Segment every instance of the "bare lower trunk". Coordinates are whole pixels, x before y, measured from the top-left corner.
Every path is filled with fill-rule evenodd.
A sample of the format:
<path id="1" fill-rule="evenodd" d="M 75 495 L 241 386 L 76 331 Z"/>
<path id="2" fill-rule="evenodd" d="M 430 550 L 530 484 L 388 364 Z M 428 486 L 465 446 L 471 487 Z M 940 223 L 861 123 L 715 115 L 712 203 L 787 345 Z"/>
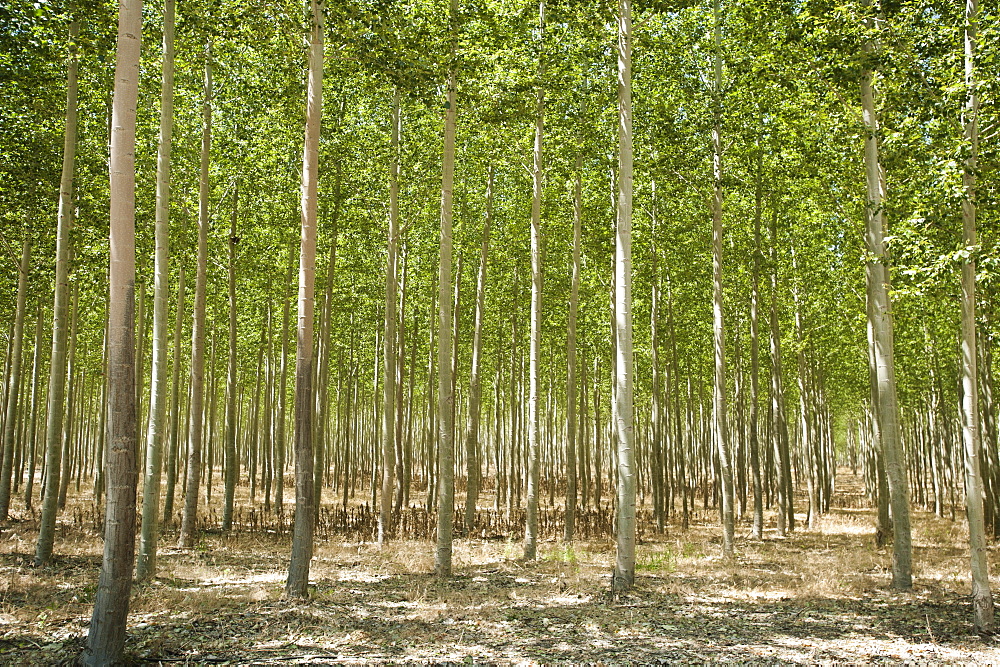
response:
<path id="1" fill-rule="evenodd" d="M 383 462 L 380 507 L 378 525 L 378 544 L 383 545 L 391 531 L 390 524 L 392 509 L 392 490 L 395 477 L 397 396 L 396 386 L 397 340 L 396 324 L 397 286 L 397 267 L 399 232 L 398 225 L 399 157 L 400 123 L 400 95 L 397 88 L 393 95 L 389 205 L 389 221 L 385 283 L 383 353 L 383 400 L 381 441 Z"/>
<path id="2" fill-rule="evenodd" d="M 566 452 L 567 486 L 565 527 L 564 538 L 567 542 L 574 540 L 578 480 L 576 455 L 578 423 L 576 411 L 577 407 L 577 319 L 579 304 L 581 242 L 582 238 L 582 153 L 578 153 L 575 166 L 573 242 L 571 290 L 567 328 L 567 369 L 566 414 L 567 439 Z"/>
<path id="3" fill-rule="evenodd" d="M 776 207 L 772 217 L 770 231 L 771 286 L 770 317 L 771 389 L 772 439 L 774 452 L 777 458 L 778 523 L 777 528 L 779 536 L 784 536 L 787 531 L 794 531 L 794 502 L 791 474 L 791 465 L 789 452 L 782 369 L 781 341 L 778 314 L 778 285 Z"/>
<path id="4" fill-rule="evenodd" d="M 275 474 L 274 508 L 277 514 L 282 514 L 284 505 L 284 475 L 286 464 L 286 431 L 285 427 L 288 363 L 290 307 L 294 262 L 294 245 L 289 244 L 289 255 L 285 281 L 285 292 L 283 300 L 281 346 L 277 388 L 276 389 L 277 400 L 276 417 L 274 424 Z"/>
<path id="5" fill-rule="evenodd" d="M 529 350 L 528 442 L 527 495 L 524 553 L 525 560 L 535 560 L 537 550 L 539 473 L 540 464 L 539 391 L 538 384 L 542 293 L 541 234 L 542 162 L 543 155 L 544 107 L 545 92 L 543 83 L 545 68 L 544 55 L 540 55 L 539 66 L 539 80 L 537 84 L 533 172 L 533 192 L 531 212 L 531 277 L 532 281 Z M 544 49 L 545 5 L 544 0 L 539 1 L 539 31 L 540 49 Z"/>
<path id="6" fill-rule="evenodd" d="M 758 413 L 759 405 L 759 277 L 761 254 L 761 240 L 760 227 L 762 208 L 762 191 L 760 173 L 760 161 L 763 157 L 759 156 L 754 215 L 754 239 L 752 273 L 750 328 L 751 336 L 750 346 L 751 366 L 751 388 L 749 424 L 749 443 L 753 481 L 754 503 L 753 525 L 751 535 L 755 539 L 763 539 L 763 486 L 761 477 L 759 423 Z"/>
<path id="7" fill-rule="evenodd" d="M 169 285 L 168 250 L 170 190 L 170 156 L 173 108 L 173 58 L 174 0 L 166 0 L 164 7 L 164 49 L 161 96 L 160 133 L 158 150 L 155 231 L 156 248 L 155 267 L 151 392 L 146 440 L 146 456 L 143 490 L 141 535 L 136 577 L 141 582 L 155 575 L 158 532 L 162 450 L 165 437 L 164 420 L 166 409 L 167 370 L 166 365 Z"/>
<path id="8" fill-rule="evenodd" d="M 11 349 L 8 376 L 8 388 L 5 407 L 5 419 L 3 423 L 2 454 L 2 472 L 0 472 L 0 521 L 6 521 L 10 506 L 12 477 L 14 468 L 14 449 L 18 409 L 18 400 L 21 390 L 21 377 L 24 325 L 27 290 L 27 279 L 30 268 L 30 230 L 26 227 L 24 231 L 24 237 L 18 275 L 15 318 L 11 341 Z"/>
<path id="9" fill-rule="evenodd" d="M 208 252 L 207 243 L 209 220 L 209 163 L 211 143 L 211 121 L 212 73 L 210 47 L 206 45 L 203 111 L 203 129 L 200 164 L 200 183 L 195 295 L 194 299 L 190 375 L 188 454 L 185 489 L 185 500 L 179 539 L 180 546 L 190 547 L 194 546 L 201 465 L 204 395 L 204 377 L 206 289 Z"/>
<path id="10" fill-rule="evenodd" d="M 39 301 L 35 326 L 35 341 L 32 366 L 31 385 L 30 413 L 28 425 L 29 431 L 28 439 L 29 443 L 28 469 L 24 492 L 25 508 L 29 513 L 32 509 L 37 452 L 37 420 L 40 384 L 41 350 L 43 343 L 43 322 L 41 301 Z M 97 436 L 98 446 L 102 441 L 102 429 Z M 96 459 L 99 465 L 100 459 L 97 455 Z M 105 414 L 103 408 L 101 413 Z M 95 498 L 99 497 L 95 493 Z"/>
<path id="11" fill-rule="evenodd" d="M 966 0 L 965 61 L 965 75 L 968 94 L 965 111 L 965 141 L 969 148 L 963 179 L 965 194 L 962 204 L 963 222 L 963 243 L 968 251 L 968 257 L 962 266 L 962 380 L 963 441 L 965 452 L 965 481 L 969 532 L 974 622 L 976 630 L 981 633 L 992 633 L 994 629 L 994 606 L 990 588 L 980 468 L 980 432 L 975 305 L 976 289 L 977 205 L 976 201 L 978 146 L 978 95 L 975 74 L 975 56 L 978 13 L 977 0 Z"/>
<path id="12" fill-rule="evenodd" d="M 469 430 L 466 441 L 467 487 L 465 515 L 465 531 L 470 536 L 474 528 L 476 507 L 481 482 L 480 439 L 481 407 L 481 377 L 482 335 L 484 316 L 488 257 L 492 218 L 493 165 L 489 169 L 486 196 L 486 214 L 482 234 L 480 259 L 477 282 L 472 358 L 470 371 Z"/>
<path id="13" fill-rule="evenodd" d="M 440 248 L 438 286 L 438 339 L 437 343 L 438 403 L 437 407 L 438 431 L 438 505 L 437 542 L 435 556 L 435 571 L 440 578 L 449 578 L 452 572 L 452 542 L 454 507 L 454 452 L 452 358 L 452 300 L 450 294 L 452 280 L 453 226 L 453 192 L 455 157 L 455 136 L 457 112 L 457 73 L 453 64 L 448 75 L 442 167 L 442 199 L 440 229 Z M 451 50 L 453 57 L 456 51 L 458 10 L 458 0 L 451 0 L 450 17 L 452 40 Z"/>
<path id="14" fill-rule="evenodd" d="M 871 71 L 862 74 L 861 89 L 863 116 L 866 130 L 864 156 L 867 186 L 867 216 L 866 245 L 869 259 L 866 263 L 866 276 L 870 286 L 873 302 L 869 312 L 872 322 L 878 391 L 878 404 L 877 415 L 880 423 L 881 441 L 889 488 L 894 540 L 893 557 L 893 588 L 908 590 L 912 587 L 911 568 L 912 551 L 909 512 L 909 494 L 906 469 L 901 437 L 894 365 L 894 339 L 889 286 L 889 272 L 884 255 L 885 214 L 883 205 L 884 189 L 879 161 L 878 133 Z"/>
<path id="15" fill-rule="evenodd" d="M 636 511 L 636 480 L 633 414 L 633 354 L 631 285 L 632 279 L 631 233 L 633 181 L 631 48 L 631 0 L 619 0 L 618 29 L 618 113 L 619 163 L 615 260 L 615 375 L 613 408 L 618 457 L 617 498 L 617 552 L 612 587 L 616 591 L 628 590 L 633 586 L 635 577 Z"/>
<path id="16" fill-rule="evenodd" d="M 237 223 L 239 182 L 237 181 L 234 191 L 229 240 L 228 289 L 229 305 L 228 360 L 226 389 L 224 487 L 224 503 L 221 530 L 226 531 L 231 529 L 236 486 L 239 468 L 237 456 L 237 345 L 236 269 Z"/>
<path id="17" fill-rule="evenodd" d="M 106 453 L 107 491 L 103 560 L 88 637 L 88 644 L 81 657 L 83 663 L 93 665 L 118 664 L 121 660 L 124 646 L 135 549 L 137 415 L 136 411 L 134 298 L 135 294 L 135 140 L 142 16 L 142 0 L 121 0 L 120 5 L 110 159 L 110 256 L 108 328 L 108 448 Z"/>
<path id="18" fill-rule="evenodd" d="M 714 1 L 715 82 L 715 119 L 713 135 L 714 192 L 712 205 L 713 223 L 713 281 L 714 347 L 713 433 L 718 450 L 722 490 L 723 555 L 727 558 L 734 557 L 734 498 L 727 415 L 727 390 L 723 301 L 723 276 L 722 271 L 723 249 L 723 225 L 722 221 L 723 193 L 722 185 L 721 108 L 722 67 L 721 60 L 721 33 L 719 0 Z"/>
<path id="19" fill-rule="evenodd" d="M 53 326 L 47 406 L 44 492 L 35 559 L 35 566 L 48 564 L 52 556 L 60 482 L 64 401 L 66 384 L 67 314 L 69 295 L 69 260 L 71 240 L 69 234 L 73 212 L 73 176 L 77 135 L 78 58 L 75 44 L 79 31 L 79 21 L 74 21 L 70 27 L 70 55 L 67 67 L 67 101 L 62 170 L 57 221 L 55 283 L 53 313 Z"/>
<path id="20" fill-rule="evenodd" d="M 313 548 L 314 514 L 314 484 L 312 426 L 313 392 L 313 328 L 319 150 L 322 109 L 322 80 L 324 53 L 323 9 L 319 0 L 311 0 L 311 41 L 309 55 L 309 72 L 305 138 L 303 156 L 301 207 L 301 238 L 295 404 L 295 452 L 296 506 L 292 550 L 285 593 L 288 598 L 304 598 L 308 596 L 309 569 Z"/>

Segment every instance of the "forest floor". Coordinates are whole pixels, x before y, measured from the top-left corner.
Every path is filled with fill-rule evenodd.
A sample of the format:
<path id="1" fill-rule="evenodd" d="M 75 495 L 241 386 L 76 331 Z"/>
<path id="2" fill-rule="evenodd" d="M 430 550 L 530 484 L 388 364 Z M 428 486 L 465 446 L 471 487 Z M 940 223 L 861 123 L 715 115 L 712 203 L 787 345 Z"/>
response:
<path id="1" fill-rule="evenodd" d="M 373 543 L 320 541 L 310 575 L 315 587 L 308 603 L 281 600 L 289 550 L 286 539 L 204 534 L 194 550 L 175 549 L 169 530 L 161 543 L 158 578 L 133 589 L 127 649 L 135 663 L 235 663 L 274 664 L 380 661 L 553 662 L 749 661 L 781 663 L 926 661 L 1000 663 L 1000 642 L 973 634 L 964 523 L 913 512 L 914 589 L 904 594 L 890 590 L 890 552 L 873 546 L 872 512 L 848 492 L 812 531 L 801 526 L 789 537 L 777 538 L 772 524 L 763 541 L 750 541 L 746 524 L 739 527 L 735 564 L 720 558 L 720 528 L 713 520 L 643 538 L 638 548 L 637 585 L 632 593 L 615 598 L 608 593 L 615 546 L 611 541 L 541 542 L 537 562 L 520 562 L 520 541 L 456 539 L 454 579 L 442 583 L 433 576 L 433 544 L 427 541 L 401 541 L 380 549 Z M 93 530 L 61 524 L 54 563 L 46 568 L 31 568 L 36 523 L 28 518 L 13 521 L 0 532 L 0 664 L 55 664 L 72 662 L 85 641 L 100 562 L 100 541 Z"/>

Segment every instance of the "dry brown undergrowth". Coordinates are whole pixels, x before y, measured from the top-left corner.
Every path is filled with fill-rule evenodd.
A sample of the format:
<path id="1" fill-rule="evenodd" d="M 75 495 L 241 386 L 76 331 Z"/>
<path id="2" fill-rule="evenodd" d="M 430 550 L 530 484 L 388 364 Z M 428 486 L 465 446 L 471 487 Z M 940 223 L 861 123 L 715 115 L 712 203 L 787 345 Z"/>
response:
<path id="1" fill-rule="evenodd" d="M 713 522 L 651 538 L 639 546 L 638 585 L 634 593 L 614 600 L 607 594 L 614 546 L 611 542 L 542 543 L 538 562 L 519 563 L 520 543 L 477 539 L 456 541 L 454 579 L 444 584 L 432 577 L 432 544 L 412 541 L 391 544 L 382 550 L 369 543 L 326 541 L 318 543 L 312 569 L 313 597 L 308 603 L 281 601 L 288 547 L 284 539 L 204 534 L 195 550 L 175 550 L 169 529 L 161 544 L 158 579 L 134 589 L 128 648 L 136 661 L 278 663 L 430 660 L 507 662 L 753 660 L 771 662 L 893 662 L 903 660 L 1000 662 L 994 641 L 972 635 L 963 524 L 914 513 L 915 585 L 912 594 L 889 591 L 889 553 L 872 548 L 871 511 L 838 508 L 822 518 L 817 529 L 778 539 L 770 529 L 762 542 L 750 542 L 742 525 L 735 564 L 720 560 L 719 529 Z M 26 518 L 11 522 L 0 534 L 0 663 L 47 664 L 70 661 L 79 649 L 88 624 L 100 558 L 99 541 L 91 529 L 62 524 L 52 567 L 31 568 L 36 523 Z"/>

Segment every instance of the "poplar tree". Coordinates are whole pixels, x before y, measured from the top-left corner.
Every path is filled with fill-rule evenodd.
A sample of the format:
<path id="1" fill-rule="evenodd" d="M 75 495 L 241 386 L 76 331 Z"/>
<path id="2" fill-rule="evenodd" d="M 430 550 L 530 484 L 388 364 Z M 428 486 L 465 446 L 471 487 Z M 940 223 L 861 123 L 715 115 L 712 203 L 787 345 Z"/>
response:
<path id="1" fill-rule="evenodd" d="M 292 549 L 285 592 L 288 598 L 308 598 L 309 569 L 313 548 L 314 515 L 313 426 L 312 421 L 313 399 L 313 328 L 319 153 L 321 123 L 324 50 L 324 31 L 323 8 L 320 0 L 310 0 L 310 38 L 305 138 L 303 152 L 297 342 L 295 396 L 295 459 L 296 505 Z"/>
<path id="2" fill-rule="evenodd" d="M 110 155 L 110 252 L 108 327 L 108 446 L 105 454 L 107 487 L 103 559 L 86 646 L 81 661 L 88 665 L 118 664 L 122 661 L 135 552 L 137 464 L 136 453 L 138 439 L 135 352 L 135 154 L 142 18 L 142 0 L 120 0 Z"/>

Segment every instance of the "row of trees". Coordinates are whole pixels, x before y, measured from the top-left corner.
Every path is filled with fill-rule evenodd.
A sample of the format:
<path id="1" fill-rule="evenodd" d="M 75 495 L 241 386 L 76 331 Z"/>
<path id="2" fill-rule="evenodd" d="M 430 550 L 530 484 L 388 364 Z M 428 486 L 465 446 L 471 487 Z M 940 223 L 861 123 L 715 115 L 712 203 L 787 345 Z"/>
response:
<path id="1" fill-rule="evenodd" d="M 893 585 L 910 588 L 910 498 L 942 515 L 962 507 L 959 469 L 964 469 L 977 629 L 993 629 L 983 526 L 1000 531 L 1000 467 L 992 376 L 995 153 L 979 149 L 979 123 L 993 131 L 995 19 L 976 8 L 806 4 L 573 6 L 560 3 L 497 5 L 358 3 L 343 7 L 281 3 L 261 10 L 241 3 L 147 6 L 144 69 L 138 70 L 141 6 L 121 3 L 114 95 L 105 64 L 113 50 L 113 7 L 45 3 L 6 11 L 3 200 L 9 335 L 5 366 L 0 515 L 7 517 L 16 491 L 28 509 L 42 501 L 36 563 L 52 559 L 58 515 L 74 479 L 105 506 L 105 563 L 91 630 L 92 661 L 120 653 L 134 548 L 135 461 L 144 461 L 138 579 L 155 576 L 159 524 L 179 522 L 178 543 L 193 546 L 216 469 L 222 471 L 222 529 L 230 530 L 241 506 L 282 514 L 287 504 L 285 474 L 294 465 L 295 527 L 286 593 L 306 596 L 313 529 L 321 504 L 369 501 L 379 512 L 376 540 L 391 540 L 414 493 L 437 515 L 437 573 L 450 576 L 453 528 L 471 536 L 485 502 L 514 515 L 524 507 L 524 556 L 536 557 L 541 504 L 558 509 L 567 540 L 581 511 L 614 507 L 619 550 L 613 585 L 625 590 L 634 580 L 637 499 L 661 532 L 675 514 L 685 526 L 699 496 L 722 517 L 724 555 L 733 557 L 736 523 L 745 519 L 758 539 L 773 508 L 779 535 L 795 529 L 795 491 L 805 486 L 810 527 L 830 506 L 838 462 L 860 467 L 878 512 L 877 540 L 893 539 Z M 58 187 L 57 226 L 38 224 Z M 298 272 L 298 324 L 290 324 L 295 268 Z M 466 506 L 456 518 L 456 470 Z"/>

